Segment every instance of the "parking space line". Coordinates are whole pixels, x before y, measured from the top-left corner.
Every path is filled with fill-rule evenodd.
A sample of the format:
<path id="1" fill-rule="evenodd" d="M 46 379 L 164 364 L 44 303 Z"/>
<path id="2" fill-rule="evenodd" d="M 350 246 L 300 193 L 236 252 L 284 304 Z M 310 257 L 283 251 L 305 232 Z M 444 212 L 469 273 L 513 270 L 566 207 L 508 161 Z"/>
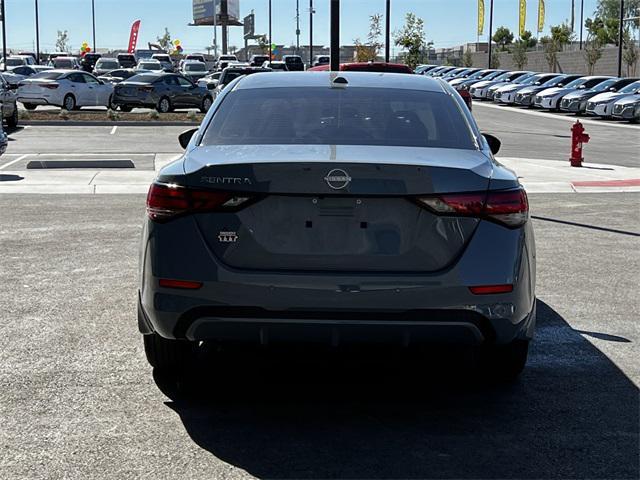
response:
<path id="1" fill-rule="evenodd" d="M 7 164 L 0 165 L 0 170 L 2 170 L 20 161 L 29 156 L 29 154 L 27 154 L 20 156 L 12 161 L 5 163 Z"/>
<path id="2" fill-rule="evenodd" d="M 110 135 L 114 135 L 116 133 L 118 126 L 114 126 L 111 131 L 110 134 Z"/>

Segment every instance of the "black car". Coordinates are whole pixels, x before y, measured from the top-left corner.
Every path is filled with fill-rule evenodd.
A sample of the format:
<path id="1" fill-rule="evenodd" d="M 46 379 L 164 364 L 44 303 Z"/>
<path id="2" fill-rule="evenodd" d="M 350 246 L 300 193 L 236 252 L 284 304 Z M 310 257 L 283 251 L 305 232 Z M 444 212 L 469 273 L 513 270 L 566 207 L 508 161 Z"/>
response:
<path id="1" fill-rule="evenodd" d="M 208 111 L 213 102 L 211 94 L 208 90 L 195 84 L 180 74 L 160 73 L 144 73 L 132 77 L 127 80 L 121 82 L 114 87 L 113 104 L 126 112 L 135 107 L 154 108 L 161 113 L 167 113 L 176 108 L 197 108 L 204 112 Z"/>
<path id="2" fill-rule="evenodd" d="M 270 72 L 273 71 L 269 68 L 255 67 L 249 67 L 246 66 L 242 67 L 228 67 L 224 69 L 216 87 L 215 91 L 216 95 L 225 88 L 225 86 L 237 78 L 243 76 L 258 73 Z"/>
<path id="3" fill-rule="evenodd" d="M 96 63 L 101 58 L 102 54 L 92 53 L 87 53 L 82 57 L 81 64 L 81 68 L 88 73 L 92 73 Z"/>
<path id="4" fill-rule="evenodd" d="M 147 72 L 139 70 L 131 68 L 132 69 L 118 69 L 110 71 L 107 73 L 98 77 L 101 80 L 107 83 L 116 84 L 128 79 L 136 75 Z"/>
<path id="5" fill-rule="evenodd" d="M 267 55 L 252 55 L 250 59 L 250 65 L 255 67 L 259 67 L 263 65 L 264 62 L 268 62 L 269 60 L 269 56 Z"/>
<path id="6" fill-rule="evenodd" d="M 135 68 L 137 64 L 136 58 L 134 54 L 118 54 L 117 59 L 120 65 L 123 69 L 126 69 Z"/>
<path id="7" fill-rule="evenodd" d="M 298 55 L 284 55 L 283 60 L 286 64 L 289 71 L 304 71 L 304 64 L 301 57 Z"/>

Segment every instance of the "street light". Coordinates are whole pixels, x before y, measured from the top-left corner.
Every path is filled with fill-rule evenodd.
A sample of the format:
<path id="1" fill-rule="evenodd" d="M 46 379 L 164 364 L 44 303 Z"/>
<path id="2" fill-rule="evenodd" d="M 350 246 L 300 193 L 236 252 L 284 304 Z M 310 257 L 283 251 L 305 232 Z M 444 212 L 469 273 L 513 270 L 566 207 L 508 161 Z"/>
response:
<path id="1" fill-rule="evenodd" d="M 622 71 L 622 64 L 623 42 L 624 16 L 624 0 L 620 0 L 620 14 L 619 21 L 618 54 L 618 77 L 621 77 Z"/>
<path id="2" fill-rule="evenodd" d="M 330 24 L 331 28 L 330 35 L 330 70 L 337 72 L 340 68 L 340 0 L 331 0 L 330 7 Z"/>
<path id="3" fill-rule="evenodd" d="M 38 0 L 35 0 L 35 12 L 36 44 L 36 61 L 39 65 L 40 63 L 40 52 L 39 31 L 39 15 Z"/>
<path id="4" fill-rule="evenodd" d="M 494 11 L 493 4 L 493 0 L 491 0 L 490 7 L 490 23 L 489 27 L 488 50 L 488 68 L 491 69 L 492 51 L 492 40 L 493 30 L 492 32 L 493 24 L 493 9 Z"/>
<path id="5" fill-rule="evenodd" d="M 268 5 L 268 19 L 269 41 L 269 59 L 270 63 L 273 59 L 272 46 L 272 0 L 269 0 Z"/>
<path id="6" fill-rule="evenodd" d="M 313 67 L 313 16 L 315 12 L 313 6 L 313 0 L 310 0 L 309 7 L 310 17 L 309 40 L 309 68 Z"/>
<path id="7" fill-rule="evenodd" d="M 7 69 L 7 58 L 6 35 L 6 17 L 4 0 L 0 0 L 0 12 L 2 23 L 2 29 L 3 51 L 3 69 L 6 73 Z"/>
<path id="8" fill-rule="evenodd" d="M 385 62 L 388 63 L 390 62 L 390 27 L 391 5 L 391 0 L 386 0 L 386 12 L 385 21 L 386 25 L 385 44 L 386 47 L 385 52 Z"/>
<path id="9" fill-rule="evenodd" d="M 93 49 L 94 53 L 97 49 L 96 42 L 96 36 L 95 17 L 95 0 L 92 0 L 92 15 L 93 35 Z"/>

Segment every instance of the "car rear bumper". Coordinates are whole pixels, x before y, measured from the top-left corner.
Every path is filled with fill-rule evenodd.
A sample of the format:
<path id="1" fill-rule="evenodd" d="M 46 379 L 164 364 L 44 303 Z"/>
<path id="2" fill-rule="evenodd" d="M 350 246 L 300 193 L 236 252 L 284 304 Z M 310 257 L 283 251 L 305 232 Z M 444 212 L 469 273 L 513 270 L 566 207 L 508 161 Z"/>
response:
<path id="1" fill-rule="evenodd" d="M 25 95 L 17 97 L 17 101 L 24 104 L 41 105 L 49 105 L 60 106 L 59 103 L 53 103 L 49 99 L 41 97 L 32 97 Z"/>

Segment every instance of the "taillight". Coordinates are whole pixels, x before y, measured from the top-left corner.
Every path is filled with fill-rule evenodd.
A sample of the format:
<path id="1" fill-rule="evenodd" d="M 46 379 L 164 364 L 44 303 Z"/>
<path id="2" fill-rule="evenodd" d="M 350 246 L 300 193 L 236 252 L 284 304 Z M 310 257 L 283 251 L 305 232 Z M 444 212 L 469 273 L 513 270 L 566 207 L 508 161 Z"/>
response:
<path id="1" fill-rule="evenodd" d="M 53 90 L 58 88 L 60 84 L 56 83 L 44 83 L 40 85 L 46 89 L 50 89 Z"/>
<path id="2" fill-rule="evenodd" d="M 500 294 L 505 293 L 509 293 L 513 291 L 513 284 L 503 284 L 501 285 L 491 285 L 473 286 L 468 288 L 473 294 L 477 295 Z"/>
<path id="3" fill-rule="evenodd" d="M 165 222 L 171 219 L 184 214 L 218 211 L 235 211 L 249 202 L 253 198 L 246 196 L 238 196 L 231 192 L 224 192 L 208 190 L 198 190 L 176 185 L 153 183 L 150 187 L 147 198 L 147 213 L 149 218 L 157 222 Z"/>
<path id="4" fill-rule="evenodd" d="M 499 223 L 511 228 L 521 227 L 527 221 L 529 209 L 527 195 L 523 188 L 513 190 L 499 191 L 491 191 L 484 193 L 452 194 L 446 194 L 429 197 L 421 197 L 417 199 L 418 203 L 426 207 L 434 213 L 442 215 L 478 217 Z"/>

